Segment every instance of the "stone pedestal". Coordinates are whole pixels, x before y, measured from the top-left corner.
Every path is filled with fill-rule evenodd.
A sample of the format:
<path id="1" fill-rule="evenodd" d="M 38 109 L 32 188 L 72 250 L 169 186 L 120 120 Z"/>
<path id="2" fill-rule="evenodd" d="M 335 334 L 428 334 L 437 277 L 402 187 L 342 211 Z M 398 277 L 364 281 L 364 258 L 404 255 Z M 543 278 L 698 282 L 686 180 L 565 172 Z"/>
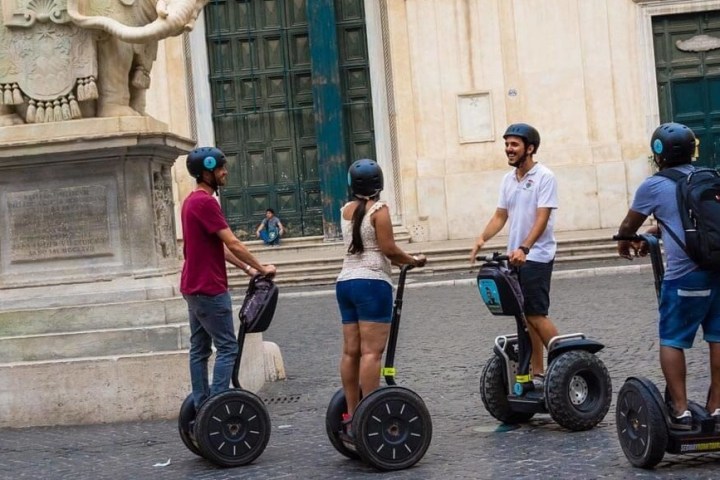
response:
<path id="1" fill-rule="evenodd" d="M 193 142 L 168 132 L 164 124 L 147 117 L 129 117 L 81 120 L 56 124 L 25 125 L 0 129 L 0 220 L 4 228 L 0 229 L 0 288 L 103 281 L 123 277 L 146 279 L 176 273 L 179 266 L 173 210 L 171 168 L 176 158 L 193 147 Z"/>
<path id="2" fill-rule="evenodd" d="M 193 142 L 167 132 L 167 126 L 148 117 L 98 118 L 94 119 L 0 128 L 0 365 L 0 428 L 7 427 L 105 422 L 174 417 L 190 388 L 187 353 L 189 338 L 187 308 L 178 291 L 180 259 L 177 249 L 170 170 L 177 157 L 193 147 Z M 244 388 L 258 390 L 266 380 L 285 376 L 278 348 L 254 333 L 246 339 L 240 376 Z"/>

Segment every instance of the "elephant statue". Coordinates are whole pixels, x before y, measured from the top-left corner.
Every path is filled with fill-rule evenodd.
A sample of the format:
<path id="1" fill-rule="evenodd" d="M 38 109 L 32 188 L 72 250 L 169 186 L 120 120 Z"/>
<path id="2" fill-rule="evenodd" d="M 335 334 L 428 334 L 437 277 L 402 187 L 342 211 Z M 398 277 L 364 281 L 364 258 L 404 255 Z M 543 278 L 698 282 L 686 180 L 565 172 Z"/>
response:
<path id="1" fill-rule="evenodd" d="M 150 72 L 157 55 L 158 41 L 190 30 L 208 0 L 0 0 L 2 4 L 0 32 L 0 51 L 8 53 L 0 56 L 0 127 L 28 123 L 48 123 L 86 117 L 109 117 L 145 115 L 145 94 L 150 85 Z"/>

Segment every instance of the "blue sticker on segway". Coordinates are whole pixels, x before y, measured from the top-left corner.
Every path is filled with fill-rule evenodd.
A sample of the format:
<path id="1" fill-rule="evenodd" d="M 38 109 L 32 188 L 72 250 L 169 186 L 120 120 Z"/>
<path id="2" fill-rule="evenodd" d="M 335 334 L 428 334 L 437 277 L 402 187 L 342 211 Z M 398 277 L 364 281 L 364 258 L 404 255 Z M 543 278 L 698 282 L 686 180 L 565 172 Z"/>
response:
<path id="1" fill-rule="evenodd" d="M 206 169 L 211 170 L 215 168 L 217 164 L 217 162 L 215 158 L 211 156 L 208 156 L 203 160 L 203 164 Z"/>
<path id="2" fill-rule="evenodd" d="M 478 288 L 483 301 L 488 308 L 493 313 L 502 313 L 503 310 L 500 299 L 500 295 L 495 281 L 490 279 L 480 279 L 478 282 Z"/>
<path id="3" fill-rule="evenodd" d="M 655 139 L 653 143 L 653 150 L 655 154 L 661 154 L 663 151 L 663 144 L 661 140 L 659 139 Z"/>

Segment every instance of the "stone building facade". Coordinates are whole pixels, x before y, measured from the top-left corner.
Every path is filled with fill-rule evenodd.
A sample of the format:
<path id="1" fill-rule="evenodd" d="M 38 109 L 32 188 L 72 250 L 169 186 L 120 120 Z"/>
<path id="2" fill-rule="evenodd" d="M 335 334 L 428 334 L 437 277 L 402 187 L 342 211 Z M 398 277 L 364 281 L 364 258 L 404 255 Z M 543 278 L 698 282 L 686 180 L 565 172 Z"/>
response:
<path id="1" fill-rule="evenodd" d="M 361 4 L 367 42 L 367 68 L 371 81 L 374 153 L 387 175 L 385 197 L 394 204 L 395 222 L 407 228 L 416 240 L 437 240 L 473 237 L 480 231 L 496 206 L 498 181 L 507 170 L 502 135 L 507 124 L 522 121 L 535 125 L 543 136 L 537 159 L 554 170 L 559 180 L 560 208 L 556 226 L 560 230 L 577 230 L 615 227 L 627 209 L 636 185 L 651 172 L 648 142 L 650 134 L 660 121 L 683 121 L 693 126 L 701 140 L 701 163 L 716 166 L 713 105 L 720 102 L 720 90 L 715 91 L 714 66 L 720 50 L 720 0 L 609 0 L 595 3 L 582 0 L 386 0 L 366 0 Z M 148 110 L 178 133 L 194 136 L 200 144 L 216 143 L 219 115 L 215 92 L 209 81 L 213 61 L 207 57 L 214 27 L 209 6 L 194 31 L 185 38 L 166 39 L 158 57 Z M 181 200 L 193 186 L 182 168 L 175 168 L 175 200 Z M 298 8 L 306 8 L 304 0 L 285 3 Z M 333 2 L 338 10 L 353 2 Z"/>

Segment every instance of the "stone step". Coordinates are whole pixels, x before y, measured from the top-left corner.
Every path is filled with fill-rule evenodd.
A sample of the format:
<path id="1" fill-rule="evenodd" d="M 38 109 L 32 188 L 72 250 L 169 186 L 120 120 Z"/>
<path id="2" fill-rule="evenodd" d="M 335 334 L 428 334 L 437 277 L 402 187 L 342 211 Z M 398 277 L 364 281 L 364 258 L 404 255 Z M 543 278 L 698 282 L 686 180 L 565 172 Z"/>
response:
<path id="1" fill-rule="evenodd" d="M 115 328 L 147 327 L 182 322 L 187 322 L 187 308 L 184 300 L 180 296 L 165 299 L 119 302 L 102 304 L 69 306 L 37 309 L 24 309 L 0 311 L 0 337 L 23 336 Z"/>
<path id="2" fill-rule="evenodd" d="M 187 350 L 174 350 L 149 353 L 136 353 L 67 359 L 0 363 L 0 383 L 2 390 L 0 397 L 0 428 L 16 428 L 32 426 L 86 424 L 176 418 L 182 401 L 190 392 Z M 239 376 L 242 387 L 256 393 L 266 381 L 285 378 L 284 368 L 277 344 L 262 341 L 262 334 L 250 334 L 246 338 Z"/>
<path id="3" fill-rule="evenodd" d="M 116 355 L 139 354 L 187 349 L 189 340 L 189 326 L 186 322 L 168 325 L 94 330 L 6 337 L 0 338 L 0 363 L 40 361 Z"/>
<path id="4" fill-rule="evenodd" d="M 269 258 L 265 260 L 278 266 L 279 274 L 275 282 L 280 286 L 306 286 L 329 285 L 333 283 L 342 266 L 343 250 L 329 252 L 327 248 L 321 255 L 306 256 L 302 258 L 291 258 L 277 255 L 274 259 Z M 603 238 L 587 237 L 558 242 L 557 264 L 576 262 L 581 269 L 583 262 L 617 258 L 616 243 Z M 427 255 L 429 260 L 428 266 L 418 271 L 418 274 L 448 273 L 473 270 L 468 260 L 469 246 L 439 247 L 421 249 Z M 231 288 L 240 291 L 245 289 L 248 281 L 247 276 L 232 268 L 229 272 L 229 283 Z M 490 242 L 483 252 L 503 251 L 505 247 L 504 243 Z M 410 253 L 418 250 L 412 247 L 421 245 L 412 243 L 404 247 Z M 399 270 L 394 267 L 394 273 Z"/>

